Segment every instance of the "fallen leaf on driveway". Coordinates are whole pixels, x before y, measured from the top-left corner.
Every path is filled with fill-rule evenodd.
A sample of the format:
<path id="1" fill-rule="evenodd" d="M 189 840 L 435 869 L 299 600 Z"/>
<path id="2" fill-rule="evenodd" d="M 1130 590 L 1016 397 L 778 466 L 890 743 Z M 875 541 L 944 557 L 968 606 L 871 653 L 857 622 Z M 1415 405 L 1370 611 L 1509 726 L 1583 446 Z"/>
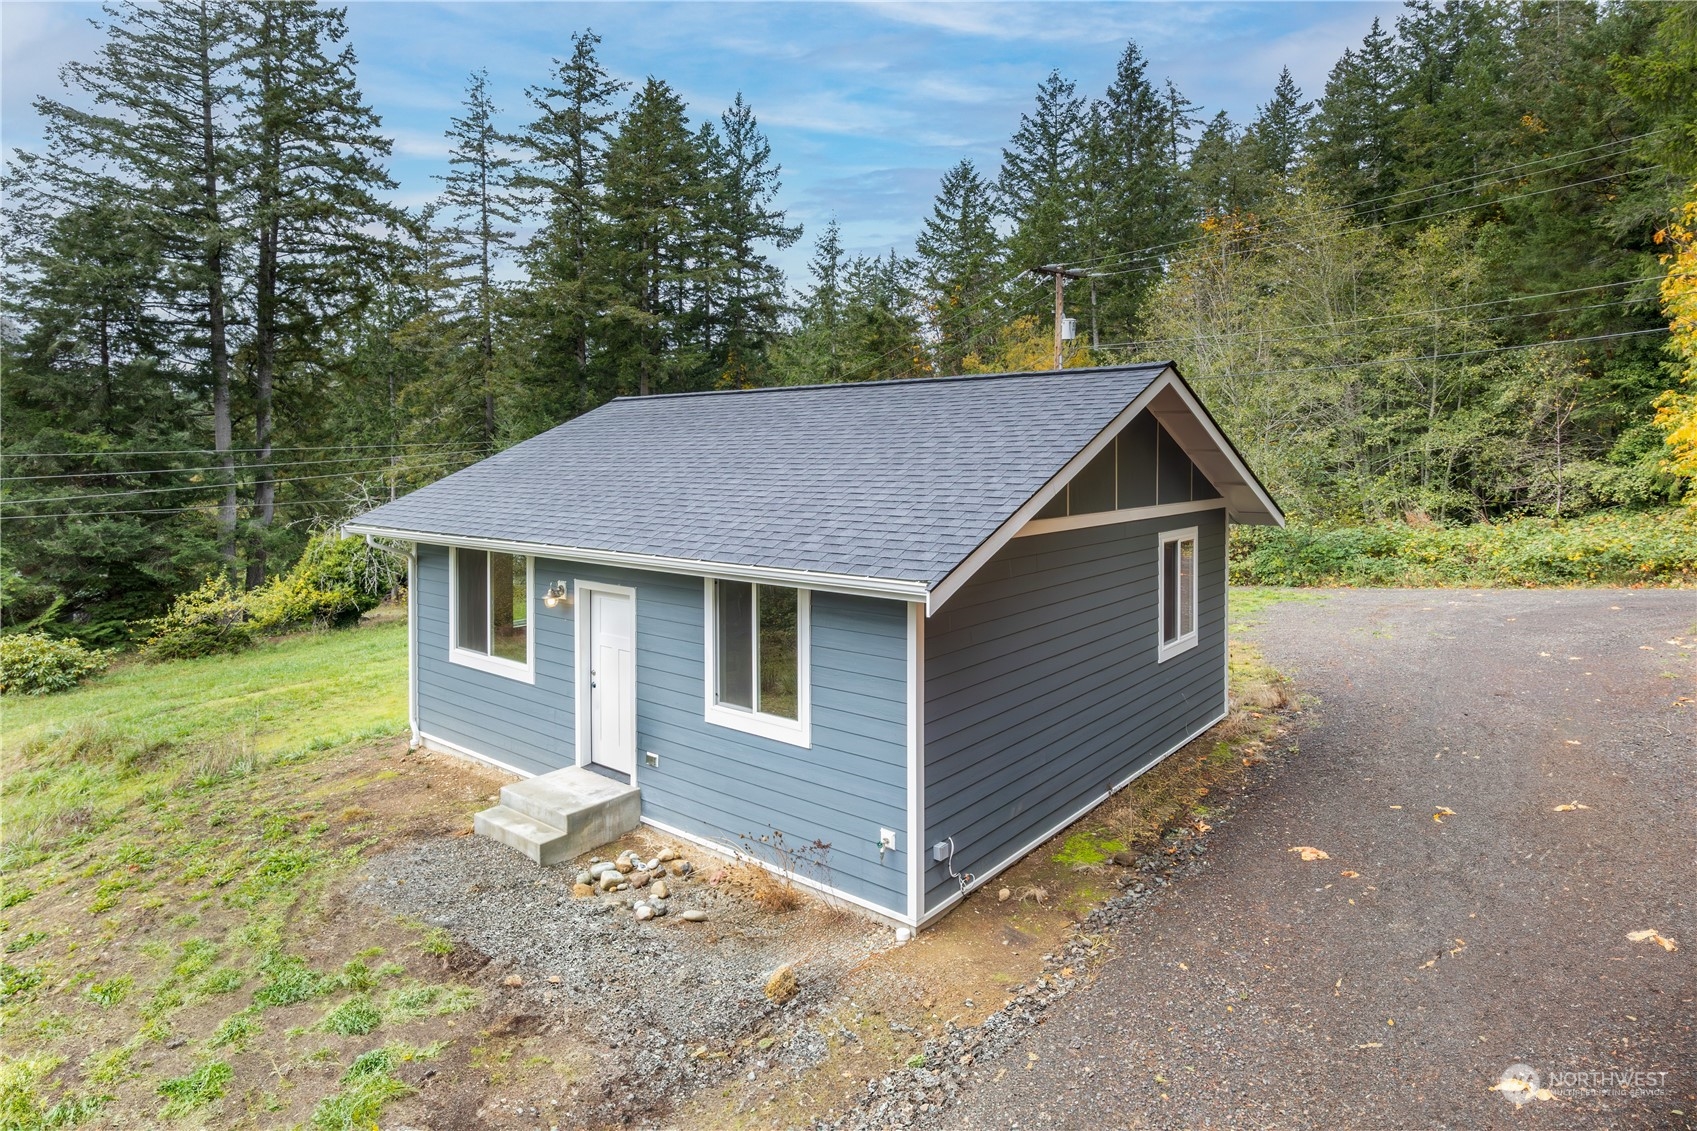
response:
<path id="1" fill-rule="evenodd" d="M 1380 1048 L 1384 1047 L 1382 1042 L 1368 1042 L 1355 1046 L 1359 1049 Z"/>
<path id="2" fill-rule="evenodd" d="M 1638 650 L 1655 651 L 1655 649 L 1653 646 L 1641 645 Z"/>
<path id="3" fill-rule="evenodd" d="M 1442 817 L 1446 816 L 1453 816 L 1457 815 L 1455 811 L 1444 806 L 1439 806 L 1433 816 L 1434 822 L 1443 823 Z"/>
<path id="4" fill-rule="evenodd" d="M 1633 942 L 1652 941 L 1667 951 L 1672 952 L 1679 948 L 1676 940 L 1663 936 L 1655 930 L 1642 930 L 1629 933 L 1628 940 Z"/>
<path id="5" fill-rule="evenodd" d="M 1540 657 L 1550 657 L 1552 654 L 1546 651 L 1541 651 L 1539 654 Z"/>
<path id="6" fill-rule="evenodd" d="M 1288 849 L 1289 852 L 1298 853 L 1303 861 L 1309 862 L 1329 859 L 1329 855 L 1322 850 L 1311 846 L 1296 846 Z"/>
<path id="7" fill-rule="evenodd" d="M 1565 740 L 1565 743 L 1569 745 L 1579 746 L 1582 743 L 1578 740 Z"/>
<path id="8" fill-rule="evenodd" d="M 1555 812 L 1567 812 L 1591 809 L 1588 805 L 1576 801 L 1556 806 L 1552 811 Z"/>
<path id="9" fill-rule="evenodd" d="M 1435 957 L 1424 962 L 1418 969 L 1423 970 L 1428 969 L 1436 965 L 1437 960 Z"/>
<path id="10" fill-rule="evenodd" d="M 1528 1081 L 1514 1077 L 1505 1076 L 1489 1089 L 1507 1094 L 1512 1093 L 1531 1092 L 1532 1088 Z"/>
<path id="11" fill-rule="evenodd" d="M 1340 872 L 1340 876 L 1344 878 L 1359 878 L 1359 873 L 1352 870 L 1344 870 Z"/>

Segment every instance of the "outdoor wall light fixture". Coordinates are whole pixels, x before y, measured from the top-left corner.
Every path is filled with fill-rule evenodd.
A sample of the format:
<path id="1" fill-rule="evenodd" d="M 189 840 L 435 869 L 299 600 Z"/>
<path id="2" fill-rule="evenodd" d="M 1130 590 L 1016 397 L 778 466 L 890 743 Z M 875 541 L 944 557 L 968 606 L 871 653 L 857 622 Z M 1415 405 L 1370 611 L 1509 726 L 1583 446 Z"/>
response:
<path id="1" fill-rule="evenodd" d="M 549 608 L 554 608 L 563 604 L 570 608 L 571 600 L 564 581 L 555 580 L 544 593 L 544 604 Z"/>

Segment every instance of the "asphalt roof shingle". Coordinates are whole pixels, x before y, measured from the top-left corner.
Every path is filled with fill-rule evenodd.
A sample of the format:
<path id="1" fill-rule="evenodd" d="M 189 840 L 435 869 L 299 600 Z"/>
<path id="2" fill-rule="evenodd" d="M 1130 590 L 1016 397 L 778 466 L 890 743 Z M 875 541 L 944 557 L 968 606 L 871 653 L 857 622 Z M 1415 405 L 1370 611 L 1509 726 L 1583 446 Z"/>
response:
<path id="1" fill-rule="evenodd" d="M 359 517 L 358 524 L 421 536 L 471 537 L 763 568 L 800 570 L 936 584 L 944 578 L 1168 367 L 1160 363 L 1100 369 L 621 398 Z"/>

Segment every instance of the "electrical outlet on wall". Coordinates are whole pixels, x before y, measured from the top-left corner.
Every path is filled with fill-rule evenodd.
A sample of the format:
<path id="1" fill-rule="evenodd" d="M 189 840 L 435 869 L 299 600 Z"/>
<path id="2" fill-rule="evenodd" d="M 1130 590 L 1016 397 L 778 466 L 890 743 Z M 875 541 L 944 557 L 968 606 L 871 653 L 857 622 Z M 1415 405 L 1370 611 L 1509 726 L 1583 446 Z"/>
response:
<path id="1" fill-rule="evenodd" d="M 879 843 L 881 851 L 894 851 L 897 847 L 897 833 L 893 830 L 881 828 L 879 832 Z"/>
<path id="2" fill-rule="evenodd" d="M 660 765 L 659 755 L 654 752 L 648 751 L 644 753 L 644 761 L 646 766 L 656 768 Z"/>

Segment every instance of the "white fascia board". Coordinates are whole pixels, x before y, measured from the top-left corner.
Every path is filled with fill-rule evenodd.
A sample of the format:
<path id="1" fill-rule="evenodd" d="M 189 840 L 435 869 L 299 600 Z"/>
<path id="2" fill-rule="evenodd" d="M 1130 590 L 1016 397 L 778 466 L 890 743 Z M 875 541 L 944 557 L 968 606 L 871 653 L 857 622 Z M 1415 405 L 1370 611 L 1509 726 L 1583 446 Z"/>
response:
<path id="1" fill-rule="evenodd" d="M 1225 460 L 1238 479 L 1237 483 L 1216 484 L 1227 495 L 1233 521 L 1254 523 L 1258 519 L 1270 519 L 1272 525 L 1284 526 L 1285 516 L 1190 389 L 1182 380 L 1166 381 L 1165 375 L 1156 384 L 1173 393 L 1181 400 L 1186 411 L 1178 416 L 1154 404 L 1152 412 L 1195 463 L 1197 453 L 1192 445 L 1187 445 L 1182 434 L 1194 427 L 1202 432 L 1208 445 Z M 1241 497 L 1246 491 L 1248 498 Z"/>
<path id="2" fill-rule="evenodd" d="M 605 565 L 672 574 L 761 583 L 855 595 L 918 602 L 926 600 L 927 589 L 924 582 L 833 574 L 827 572 L 746 566 L 727 563 L 571 547 L 548 544 L 396 529 L 365 524 L 355 520 L 343 526 L 348 533 L 400 539 L 422 544 L 463 547 L 592 564 Z"/>

